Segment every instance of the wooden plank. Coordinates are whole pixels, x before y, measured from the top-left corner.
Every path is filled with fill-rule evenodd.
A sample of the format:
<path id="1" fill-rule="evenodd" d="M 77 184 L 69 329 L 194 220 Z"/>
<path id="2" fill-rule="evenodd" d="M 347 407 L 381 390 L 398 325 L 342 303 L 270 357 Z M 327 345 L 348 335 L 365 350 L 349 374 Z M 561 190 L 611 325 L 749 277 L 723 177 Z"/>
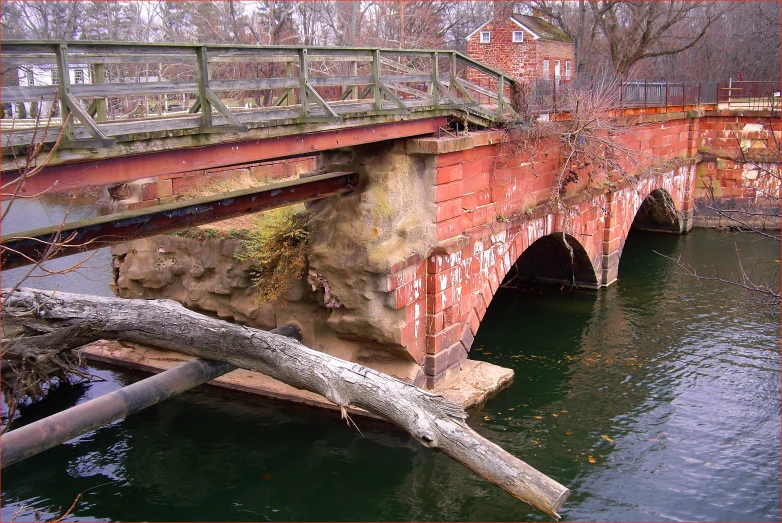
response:
<path id="1" fill-rule="evenodd" d="M 97 97 L 92 104 L 96 104 L 95 111 L 89 114 L 96 116 L 97 121 L 105 121 L 107 118 L 107 101 L 105 97 Z M 93 67 L 93 83 L 97 84 L 101 84 L 105 83 L 105 65 L 102 63 L 96 63 Z"/>
<path id="2" fill-rule="evenodd" d="M 497 98 L 497 93 L 484 88 L 461 78 L 457 78 L 456 81 L 466 88 L 474 91 L 479 92 L 478 93 L 496 100 Z"/>
<path id="3" fill-rule="evenodd" d="M 58 89 L 62 127 L 63 141 L 70 141 L 74 139 L 72 118 L 69 118 L 70 112 L 68 107 L 67 98 L 70 93 L 70 81 L 69 72 L 68 49 L 66 44 L 59 44 L 56 49 L 57 61 Z"/>
<path id="4" fill-rule="evenodd" d="M 161 82 L 108 83 L 98 84 L 75 84 L 71 86 L 71 94 L 77 98 L 108 98 L 124 96 L 165 95 L 173 92 L 180 93 L 199 93 L 199 86 L 197 82 L 173 81 L 163 81 Z"/>
<path id="5" fill-rule="evenodd" d="M 309 92 L 307 88 L 308 76 L 308 64 L 307 49 L 299 49 L 299 77 L 300 87 L 299 91 L 300 95 L 300 109 L 301 117 L 306 119 L 309 115 Z"/>
<path id="6" fill-rule="evenodd" d="M 414 74 L 419 75 L 424 73 L 421 70 L 402 65 L 390 59 L 381 57 L 381 64 L 392 68 L 405 73 L 410 74 Z M 388 79 L 388 76 L 384 77 Z"/>
<path id="7" fill-rule="evenodd" d="M 174 46 L 169 44 L 157 45 L 122 43 L 118 43 L 114 45 L 74 42 L 69 45 L 69 51 L 73 56 L 75 63 L 81 58 L 77 55 L 94 56 L 137 56 L 142 55 L 155 62 L 157 57 L 164 55 L 182 57 L 189 57 L 195 60 L 197 51 L 200 47 L 199 45 L 189 44 L 178 45 Z"/>
<path id="8" fill-rule="evenodd" d="M 379 83 L 381 90 L 386 97 L 400 109 L 405 112 L 409 111 L 403 101 L 398 98 L 381 79 Z"/>
<path id="9" fill-rule="evenodd" d="M 329 105 L 311 85 L 307 82 L 306 87 L 309 97 L 312 97 L 315 101 L 327 115 L 328 117 L 335 118 L 340 118 L 332 109 Z"/>
<path id="10" fill-rule="evenodd" d="M 209 85 L 214 91 L 239 90 L 259 90 L 274 89 L 295 88 L 300 87 L 300 82 L 298 78 L 275 77 L 277 78 L 263 78 L 235 80 L 210 80 Z"/>
<path id="11" fill-rule="evenodd" d="M 366 76 L 309 76 L 309 84 L 313 86 L 336 86 L 359 85 L 367 85 L 372 83 L 372 77 L 368 75 Z"/>
<path id="12" fill-rule="evenodd" d="M 114 141 L 109 139 L 76 100 L 72 95 L 68 94 L 66 97 L 68 107 L 70 110 L 88 131 L 94 139 L 103 141 L 110 146 L 114 145 Z"/>
<path id="13" fill-rule="evenodd" d="M 431 82 L 432 78 L 432 74 L 421 74 L 415 75 L 409 74 L 411 75 L 384 75 L 383 78 L 386 82 L 391 83 L 424 83 Z"/>
<path id="14" fill-rule="evenodd" d="M 201 128 L 207 128 L 212 127 L 212 123 L 211 104 L 208 99 L 207 90 L 209 83 L 208 55 L 206 47 L 199 47 L 196 51 L 197 55 L 198 69 L 198 91 L 201 104 Z"/>
<path id="15" fill-rule="evenodd" d="M 455 82 L 454 80 L 453 84 L 457 89 L 460 92 L 472 103 L 477 103 L 477 101 L 467 89 L 462 85 L 461 81 L 458 77 L 454 77 Z M 450 81 L 448 84 L 450 89 L 451 86 Z"/>
<path id="16" fill-rule="evenodd" d="M 7 87 L 2 87 L 1 95 L 2 103 L 14 103 L 32 101 L 37 101 L 42 98 L 45 100 L 50 101 L 54 99 L 57 88 L 56 86 L 9 86 Z"/>
<path id="17" fill-rule="evenodd" d="M 425 100 L 431 101 L 431 96 L 425 91 L 418 90 L 407 86 L 395 84 L 387 83 L 387 86 L 392 89 L 408 94 L 418 97 Z M 410 101 L 407 99 L 406 103 Z"/>
<path id="18" fill-rule="evenodd" d="M 229 121 L 231 126 L 236 128 L 240 132 L 247 132 L 247 127 L 239 123 L 231 112 L 209 87 L 205 87 L 205 93 L 209 101 L 213 107 Z"/>
<path id="19" fill-rule="evenodd" d="M 375 105 L 375 110 L 380 110 L 382 107 L 382 100 L 380 86 L 381 72 L 379 51 L 375 50 L 374 52 L 371 72 L 372 70 L 372 83 L 370 87 L 372 91 Z"/>

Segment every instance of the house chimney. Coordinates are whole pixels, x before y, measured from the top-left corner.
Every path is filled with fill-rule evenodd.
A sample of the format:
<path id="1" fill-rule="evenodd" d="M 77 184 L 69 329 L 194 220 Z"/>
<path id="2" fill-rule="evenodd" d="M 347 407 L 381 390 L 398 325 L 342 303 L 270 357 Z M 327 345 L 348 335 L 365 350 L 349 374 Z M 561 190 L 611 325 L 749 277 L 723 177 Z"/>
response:
<path id="1" fill-rule="evenodd" d="M 513 1 L 505 0 L 493 0 L 494 18 L 499 19 L 506 20 L 512 16 L 514 11 L 514 7 L 515 3 Z"/>

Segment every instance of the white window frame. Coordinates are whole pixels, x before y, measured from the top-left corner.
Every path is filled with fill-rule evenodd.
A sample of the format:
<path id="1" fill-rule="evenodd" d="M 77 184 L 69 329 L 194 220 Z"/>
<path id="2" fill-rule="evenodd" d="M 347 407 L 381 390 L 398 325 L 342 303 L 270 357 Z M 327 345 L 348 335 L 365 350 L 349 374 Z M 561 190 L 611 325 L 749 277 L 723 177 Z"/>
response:
<path id="1" fill-rule="evenodd" d="M 556 79 L 561 77 L 561 61 L 559 60 L 555 60 L 555 67 L 554 69 Z M 559 75 L 558 73 L 559 70 Z"/>
<path id="2" fill-rule="evenodd" d="M 565 78 L 570 79 L 572 76 L 572 64 L 569 60 L 565 62 Z"/>
<path id="3" fill-rule="evenodd" d="M 83 69 L 75 69 L 74 72 L 74 83 L 77 84 L 81 84 L 85 83 L 85 73 Z"/>
<path id="4" fill-rule="evenodd" d="M 524 42 L 524 31 L 518 30 L 520 31 L 513 31 L 512 34 L 512 42 L 516 43 L 520 43 Z"/>
<path id="5" fill-rule="evenodd" d="M 544 78 L 549 78 L 550 74 L 550 62 L 548 59 L 544 59 L 543 62 L 543 74 Z"/>
<path id="6" fill-rule="evenodd" d="M 480 34 L 480 43 L 484 44 L 487 43 L 491 43 L 491 32 L 489 31 L 481 31 Z"/>

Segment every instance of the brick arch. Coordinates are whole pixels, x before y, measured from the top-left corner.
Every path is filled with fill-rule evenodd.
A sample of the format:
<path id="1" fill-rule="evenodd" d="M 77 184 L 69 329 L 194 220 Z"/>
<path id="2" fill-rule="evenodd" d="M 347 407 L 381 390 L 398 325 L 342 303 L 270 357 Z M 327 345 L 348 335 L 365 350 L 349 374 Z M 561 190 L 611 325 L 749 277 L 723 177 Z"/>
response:
<path id="1" fill-rule="evenodd" d="M 599 284 L 595 267 L 589 254 L 584 246 L 572 235 L 562 232 L 554 232 L 538 239 L 522 252 L 503 279 L 503 284 L 510 284 L 518 282 L 544 282 L 567 283 L 590 288 L 597 288 Z"/>
<path id="2" fill-rule="evenodd" d="M 692 226 L 692 195 L 694 191 L 695 165 L 684 164 L 665 172 L 656 174 L 611 193 L 606 208 L 603 266 L 602 286 L 614 282 L 617 276 L 619 260 L 629 233 L 634 226 L 643 229 L 680 234 L 689 231 Z"/>
<path id="3" fill-rule="evenodd" d="M 665 232 L 680 233 L 682 228 L 681 221 L 676 204 L 668 191 L 663 188 L 659 188 L 650 192 L 643 201 L 636 213 L 632 223 L 630 229 L 634 228 L 642 230 Z"/>

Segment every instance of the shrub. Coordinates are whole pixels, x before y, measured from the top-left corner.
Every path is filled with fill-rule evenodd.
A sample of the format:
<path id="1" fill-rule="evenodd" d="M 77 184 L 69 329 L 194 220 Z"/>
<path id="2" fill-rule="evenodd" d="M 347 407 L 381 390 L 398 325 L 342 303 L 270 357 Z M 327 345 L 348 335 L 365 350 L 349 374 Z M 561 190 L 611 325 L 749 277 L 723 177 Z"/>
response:
<path id="1" fill-rule="evenodd" d="M 297 206 L 288 206 L 266 212 L 258 216 L 254 221 L 254 225 L 243 242 L 243 251 L 236 254 L 237 259 L 251 262 L 250 275 L 252 284 L 258 291 L 258 302 L 270 302 L 281 298 L 287 293 L 293 280 L 302 278 L 307 269 L 308 233 L 306 228 L 307 214 L 302 205 Z"/>

